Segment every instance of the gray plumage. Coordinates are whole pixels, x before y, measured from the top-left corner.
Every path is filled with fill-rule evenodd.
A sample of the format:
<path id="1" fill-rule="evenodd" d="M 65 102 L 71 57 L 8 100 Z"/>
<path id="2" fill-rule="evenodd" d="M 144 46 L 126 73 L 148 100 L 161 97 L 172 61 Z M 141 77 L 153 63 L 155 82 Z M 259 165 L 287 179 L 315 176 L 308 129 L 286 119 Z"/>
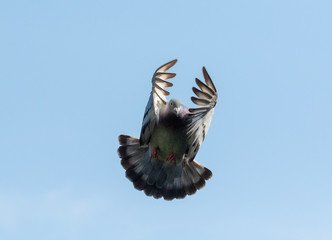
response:
<path id="1" fill-rule="evenodd" d="M 205 186 L 205 181 L 212 177 L 212 172 L 194 160 L 197 153 L 205 137 L 210 125 L 215 106 L 217 102 L 217 91 L 212 81 L 205 68 L 203 66 L 203 73 L 205 84 L 196 78 L 196 83 L 200 89 L 193 87 L 193 91 L 197 96 L 190 99 L 196 104 L 200 106 L 199 108 L 188 108 L 182 104 L 179 99 L 172 99 L 167 102 L 166 96 L 170 94 L 164 88 L 174 85 L 166 80 L 175 77 L 176 74 L 167 72 L 178 60 L 173 60 L 157 69 L 152 79 L 152 91 L 144 114 L 140 138 L 137 138 L 125 135 L 119 135 L 119 141 L 120 145 L 118 152 L 123 167 L 126 171 L 126 175 L 133 183 L 135 188 L 139 190 L 144 190 L 146 195 L 169 200 L 176 198 L 183 198 L 187 195 L 191 195 L 201 188 Z"/>

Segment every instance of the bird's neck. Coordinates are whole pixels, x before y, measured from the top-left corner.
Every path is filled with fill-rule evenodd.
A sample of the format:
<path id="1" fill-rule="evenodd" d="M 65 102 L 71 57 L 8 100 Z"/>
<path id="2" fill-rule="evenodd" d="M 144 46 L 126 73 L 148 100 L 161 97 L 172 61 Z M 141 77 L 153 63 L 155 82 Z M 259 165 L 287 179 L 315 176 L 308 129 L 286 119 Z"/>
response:
<path id="1" fill-rule="evenodd" d="M 171 113 L 160 117 L 160 124 L 164 125 L 165 127 L 175 129 L 173 130 L 182 129 L 185 124 L 185 120 L 175 114 Z"/>

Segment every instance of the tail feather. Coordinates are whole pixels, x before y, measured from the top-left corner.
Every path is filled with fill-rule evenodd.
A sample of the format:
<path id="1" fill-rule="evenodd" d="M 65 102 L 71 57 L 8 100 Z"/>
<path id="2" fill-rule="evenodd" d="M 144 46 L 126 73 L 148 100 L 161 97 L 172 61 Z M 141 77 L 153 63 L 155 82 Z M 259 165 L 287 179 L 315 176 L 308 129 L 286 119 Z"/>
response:
<path id="1" fill-rule="evenodd" d="M 121 146 L 118 149 L 118 154 L 121 159 L 121 165 L 125 168 L 123 169 L 128 170 L 130 167 L 137 166 L 142 158 L 144 153 L 144 151 L 137 151 L 139 146 L 139 139 L 125 135 L 120 135 L 119 137 L 119 141 Z"/>
<path id="2" fill-rule="evenodd" d="M 194 160 L 193 159 L 192 163 L 195 168 L 200 176 L 206 180 L 210 179 L 212 176 L 212 172 L 208 169 L 203 166 Z"/>
<path id="3" fill-rule="evenodd" d="M 195 161 L 193 161 L 177 165 L 172 165 L 167 162 L 165 162 L 151 158 L 151 154 L 149 148 L 145 146 L 141 146 L 138 138 L 120 134 L 119 139 L 120 146 L 118 150 L 119 157 L 121 158 L 121 164 L 126 171 L 126 175 L 133 183 L 135 188 L 139 190 L 144 190 L 145 194 L 157 198 L 163 197 L 166 200 L 178 199 L 183 198 L 187 195 L 191 195 L 201 188 L 205 186 L 205 181 L 212 177 L 211 171 Z"/>
<path id="4" fill-rule="evenodd" d="M 151 159 L 151 160 L 153 167 L 152 172 L 151 170 L 149 177 L 148 175 L 147 184 L 150 185 L 155 185 L 156 181 L 158 180 L 161 173 L 163 169 L 161 165 L 163 164 L 159 161 L 154 160 L 156 159 Z"/>
<path id="5" fill-rule="evenodd" d="M 162 169 L 159 175 L 159 177 L 156 182 L 156 187 L 160 189 L 162 189 L 165 184 L 167 177 L 167 173 Z"/>
<path id="6" fill-rule="evenodd" d="M 139 138 L 133 137 L 126 135 L 120 135 L 118 139 L 121 146 L 122 145 L 137 145 L 135 144 L 139 143 Z"/>
<path id="7" fill-rule="evenodd" d="M 152 185 L 147 185 L 145 189 L 144 188 L 144 193 L 148 196 L 153 196 L 154 186 Z"/>
<path id="8" fill-rule="evenodd" d="M 135 188 L 136 188 L 136 189 L 141 191 L 145 189 L 147 185 L 146 184 L 147 180 L 142 177 L 138 179 L 133 183 Z"/>
<path id="9" fill-rule="evenodd" d="M 156 193 L 152 196 L 157 199 L 158 199 L 164 196 L 163 195 L 163 194 L 161 189 L 157 188 L 154 189 L 156 189 Z"/>
<path id="10" fill-rule="evenodd" d="M 188 171 L 187 173 L 187 169 L 186 166 L 183 170 L 183 178 L 184 190 L 186 194 L 191 195 L 195 193 L 197 189 L 196 188 L 194 184 L 189 176 Z"/>

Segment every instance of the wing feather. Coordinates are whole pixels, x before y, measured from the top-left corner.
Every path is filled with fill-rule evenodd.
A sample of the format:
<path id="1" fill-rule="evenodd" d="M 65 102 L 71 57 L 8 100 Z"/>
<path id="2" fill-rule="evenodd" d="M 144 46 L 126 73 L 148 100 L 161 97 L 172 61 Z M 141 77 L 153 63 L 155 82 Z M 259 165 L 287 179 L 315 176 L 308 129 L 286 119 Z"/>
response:
<path id="1" fill-rule="evenodd" d="M 208 93 L 212 95 L 215 94 L 213 93 L 217 91 L 212 90 L 212 89 L 197 78 L 195 80 L 197 85 L 198 85 L 203 92 Z"/>
<path id="2" fill-rule="evenodd" d="M 214 108 L 217 103 L 218 97 L 217 91 L 214 84 L 206 70 L 203 66 L 203 72 L 205 83 L 196 78 L 196 82 L 200 89 L 200 90 L 194 87 L 193 91 L 198 97 L 192 97 L 191 100 L 201 107 L 195 108 L 189 108 L 189 123 L 187 127 L 188 141 L 189 150 L 188 153 L 187 158 L 189 161 L 193 161 L 204 139 L 209 128 L 214 111 Z"/>
<path id="3" fill-rule="evenodd" d="M 208 100 L 212 98 L 212 96 L 208 93 L 202 91 L 194 87 L 192 89 L 194 93 L 195 93 L 197 97 L 204 99 L 207 99 Z"/>
<path id="4" fill-rule="evenodd" d="M 145 109 L 145 110 L 140 138 L 140 144 L 145 145 L 149 143 L 153 129 L 159 120 L 159 113 L 160 109 L 166 105 L 167 101 L 166 96 L 171 94 L 163 88 L 174 86 L 171 82 L 165 81 L 168 79 L 173 78 L 177 75 L 174 73 L 167 73 L 166 71 L 176 64 L 177 59 L 174 60 L 169 62 L 163 65 L 156 70 L 152 78 L 152 89 L 149 100 Z"/>
<path id="5" fill-rule="evenodd" d="M 207 72 L 205 67 L 203 67 L 203 75 L 208 86 L 215 92 L 217 92 L 217 91 L 213 82 L 208 73 L 209 72 Z"/>

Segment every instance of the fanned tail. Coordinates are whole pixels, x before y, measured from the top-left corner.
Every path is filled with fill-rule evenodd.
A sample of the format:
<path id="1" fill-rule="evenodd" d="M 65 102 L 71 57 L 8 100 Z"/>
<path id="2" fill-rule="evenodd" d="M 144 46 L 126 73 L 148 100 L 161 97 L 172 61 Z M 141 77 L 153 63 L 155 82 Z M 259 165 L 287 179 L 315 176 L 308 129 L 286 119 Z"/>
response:
<path id="1" fill-rule="evenodd" d="M 138 138 L 120 134 L 119 139 L 120 146 L 118 150 L 119 157 L 122 159 L 121 164 L 126 171 L 126 177 L 133 182 L 135 188 L 139 190 L 143 190 L 147 196 L 152 196 L 155 198 L 159 198 L 163 197 L 166 200 L 172 200 L 175 198 L 179 199 L 183 198 L 187 195 L 191 195 L 205 186 L 205 181 L 212 177 L 212 172 L 197 162 L 193 161 L 186 163 L 184 162 L 176 165 L 156 159 L 152 158 L 149 148 L 145 146 L 141 146 Z"/>

